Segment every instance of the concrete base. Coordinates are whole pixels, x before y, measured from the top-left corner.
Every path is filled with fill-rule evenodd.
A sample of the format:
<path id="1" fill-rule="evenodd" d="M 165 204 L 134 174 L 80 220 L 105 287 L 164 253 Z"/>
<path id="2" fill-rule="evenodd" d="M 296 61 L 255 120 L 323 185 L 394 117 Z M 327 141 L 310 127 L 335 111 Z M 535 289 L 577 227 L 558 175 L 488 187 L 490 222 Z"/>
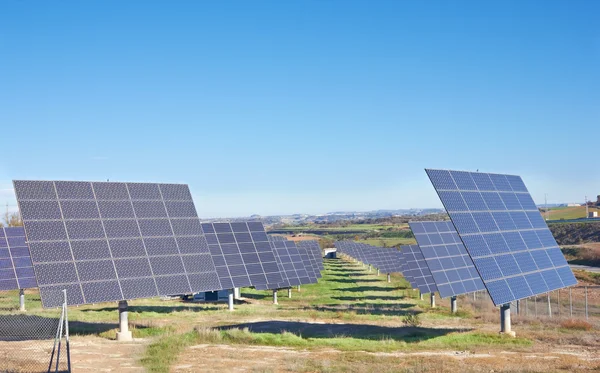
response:
<path id="1" fill-rule="evenodd" d="M 117 336 L 116 337 L 117 341 L 122 342 L 128 342 L 133 341 L 132 332 L 130 331 L 126 331 L 128 332 L 117 332 Z"/>
<path id="2" fill-rule="evenodd" d="M 512 331 L 508 332 L 499 332 L 500 335 L 504 335 L 509 336 L 515 338 L 516 336 L 516 332 Z"/>

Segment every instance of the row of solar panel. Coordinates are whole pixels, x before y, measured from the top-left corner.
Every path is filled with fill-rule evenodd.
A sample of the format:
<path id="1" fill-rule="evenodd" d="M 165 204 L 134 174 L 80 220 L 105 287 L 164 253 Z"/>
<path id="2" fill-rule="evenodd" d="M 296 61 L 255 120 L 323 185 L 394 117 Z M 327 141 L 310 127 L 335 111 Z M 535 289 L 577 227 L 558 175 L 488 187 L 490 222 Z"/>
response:
<path id="1" fill-rule="evenodd" d="M 289 287 L 289 281 L 261 222 L 208 223 L 200 224 L 188 185 L 135 183 L 40 181 L 15 181 L 14 185 L 25 228 L 20 237 L 4 237 L 6 250 L 1 250 L 4 244 L 0 241 L 0 286 L 5 289 L 39 286 L 44 307 L 54 307 L 62 302 L 61 290 L 66 289 L 70 304 L 78 304 L 210 291 L 247 286 L 263 286 L 271 283 Z M 307 249 L 295 249 L 291 258 L 308 264 L 300 271 L 299 282 L 316 280 L 317 274 L 311 265 L 315 258 L 309 257 Z M 30 260 L 19 258 L 18 253 L 30 253 Z"/>

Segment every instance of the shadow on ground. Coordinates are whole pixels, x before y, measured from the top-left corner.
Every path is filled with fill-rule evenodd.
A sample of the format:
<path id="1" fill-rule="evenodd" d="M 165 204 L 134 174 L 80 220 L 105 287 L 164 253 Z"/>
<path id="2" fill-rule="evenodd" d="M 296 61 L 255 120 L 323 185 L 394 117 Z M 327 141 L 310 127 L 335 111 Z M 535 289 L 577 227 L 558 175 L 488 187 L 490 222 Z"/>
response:
<path id="1" fill-rule="evenodd" d="M 331 279 L 327 280 L 330 282 L 345 283 L 376 283 L 381 282 L 384 280 L 374 279 L 352 279 L 344 278 L 340 279 L 334 278 L 336 279 Z"/>
<path id="2" fill-rule="evenodd" d="M 151 313 L 166 313 L 185 312 L 200 312 L 222 310 L 224 307 L 206 307 L 205 304 L 218 304 L 214 303 L 204 302 L 195 306 L 195 304 L 190 302 L 190 306 L 186 305 L 162 306 L 146 306 L 142 305 L 132 306 L 128 306 L 128 313 L 142 313 L 146 312 Z M 81 312 L 112 312 L 110 311 L 118 312 L 118 307 L 103 307 L 105 308 L 82 309 Z M 236 303 L 240 302 L 247 303 L 245 302 L 236 300 Z M 219 303 L 224 304 L 224 301 Z"/>
<path id="3" fill-rule="evenodd" d="M 409 310 L 415 305 L 408 304 L 386 303 L 375 303 L 359 302 L 361 303 L 356 303 L 340 305 L 321 305 L 301 308 L 304 310 L 314 310 L 324 312 L 352 312 L 359 315 L 374 315 L 397 316 L 405 316 L 411 314 L 421 313 L 421 311 Z"/>
<path id="4" fill-rule="evenodd" d="M 413 343 L 445 335 L 450 333 L 468 331 L 465 329 L 440 329 L 417 327 L 387 327 L 374 325 L 356 324 L 316 324 L 304 322 L 270 321 L 247 323 L 226 326 L 217 328 L 221 330 L 234 329 L 242 329 L 246 328 L 253 333 L 271 333 L 276 334 L 287 332 L 306 338 L 335 338 L 346 337 L 369 340 L 387 340 L 392 339 L 398 341 L 403 341 L 409 343 Z"/>
<path id="5" fill-rule="evenodd" d="M 330 298 L 337 300 L 355 302 L 359 301 L 376 300 L 400 300 L 406 298 L 405 296 L 401 295 L 399 296 L 358 296 L 354 297 L 350 296 L 336 296 Z"/>
<path id="6" fill-rule="evenodd" d="M 60 325 L 58 317 L 44 317 L 33 315 L 0 315 L 0 341 L 16 341 L 39 340 L 46 340 L 54 338 Z M 117 323 L 69 321 L 69 333 L 72 335 L 94 335 L 114 329 L 119 327 Z M 144 328 L 142 325 L 138 328 Z"/>
<path id="7" fill-rule="evenodd" d="M 348 292 L 371 292 L 375 291 L 382 292 L 386 292 L 395 291 L 399 289 L 389 287 L 369 286 L 357 286 L 359 287 L 347 288 L 339 288 L 333 289 L 337 291 Z"/>

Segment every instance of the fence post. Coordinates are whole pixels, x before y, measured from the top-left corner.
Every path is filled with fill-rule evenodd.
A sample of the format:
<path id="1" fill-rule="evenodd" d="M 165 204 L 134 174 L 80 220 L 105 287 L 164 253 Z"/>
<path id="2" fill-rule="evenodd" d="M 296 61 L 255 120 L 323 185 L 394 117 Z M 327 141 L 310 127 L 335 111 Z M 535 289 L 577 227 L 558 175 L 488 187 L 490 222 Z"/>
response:
<path id="1" fill-rule="evenodd" d="M 569 297 L 570 313 L 570 318 L 574 317 L 573 316 L 573 312 L 572 295 L 572 288 L 569 288 Z"/>
<path id="2" fill-rule="evenodd" d="M 70 373 L 71 371 L 70 347 L 69 333 L 68 312 L 67 291 L 65 290 L 67 289 L 63 290 L 64 299 L 65 331 L 66 350 L 67 358 L 67 366 L 68 370 L 66 370 Z"/>
<path id="3" fill-rule="evenodd" d="M 587 321 L 588 319 L 588 288 L 589 287 L 585 286 L 585 315 Z"/>

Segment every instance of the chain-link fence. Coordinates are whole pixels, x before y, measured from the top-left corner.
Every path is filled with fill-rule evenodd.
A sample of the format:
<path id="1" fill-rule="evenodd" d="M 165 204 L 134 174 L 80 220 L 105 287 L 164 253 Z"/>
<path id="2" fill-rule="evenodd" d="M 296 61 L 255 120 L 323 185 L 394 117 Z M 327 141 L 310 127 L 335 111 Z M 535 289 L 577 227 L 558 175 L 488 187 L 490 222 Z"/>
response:
<path id="1" fill-rule="evenodd" d="M 585 321 L 594 324 L 600 324 L 600 286 L 577 286 L 574 287 L 562 289 L 512 302 L 511 305 L 511 317 L 516 320 L 528 318 L 550 318 L 573 319 Z M 491 313 L 497 317 L 498 309 L 493 304 L 488 294 L 484 291 L 468 294 L 459 297 L 459 309 L 462 302 L 464 307 L 469 308 L 482 315 Z"/>
<path id="2" fill-rule="evenodd" d="M 0 372 L 70 372 L 68 337 L 68 322 L 66 316 L 66 307 L 53 310 L 46 310 L 32 314 L 16 310 L 11 307 L 0 308 Z"/>

